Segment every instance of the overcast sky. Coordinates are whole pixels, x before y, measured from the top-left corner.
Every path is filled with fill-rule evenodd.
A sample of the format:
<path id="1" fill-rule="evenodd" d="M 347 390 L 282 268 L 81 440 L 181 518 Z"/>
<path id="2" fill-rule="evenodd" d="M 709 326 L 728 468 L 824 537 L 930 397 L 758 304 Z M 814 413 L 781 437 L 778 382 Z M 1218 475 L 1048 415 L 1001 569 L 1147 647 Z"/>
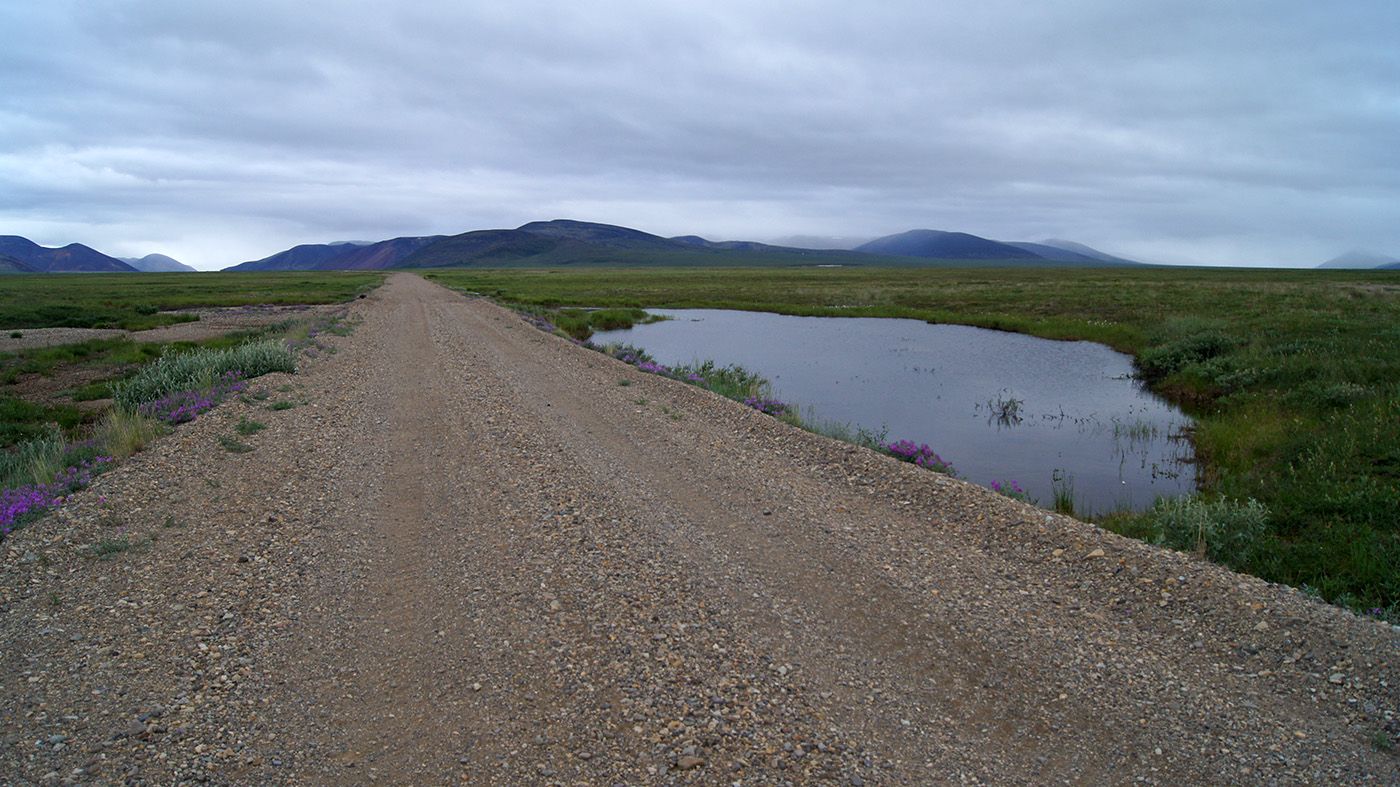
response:
<path id="1" fill-rule="evenodd" d="M 1400 257 L 1400 4 L 1390 0 L 1131 0 L 876 0 L 872 3 L 760 0 L 295 0 L 8 0 L 0 6 L 0 229 L 52 247 L 78 241 L 119 257 L 161 252 L 206 270 L 260 258 L 296 244 L 454 233 L 560 217 L 619 224 L 666 236 L 767 240 L 796 235 L 871 237 L 917 228 L 963 231 L 1002 240 L 1070 239 L 1135 259 L 1174 263 L 1310 266 L 1354 248 Z"/>

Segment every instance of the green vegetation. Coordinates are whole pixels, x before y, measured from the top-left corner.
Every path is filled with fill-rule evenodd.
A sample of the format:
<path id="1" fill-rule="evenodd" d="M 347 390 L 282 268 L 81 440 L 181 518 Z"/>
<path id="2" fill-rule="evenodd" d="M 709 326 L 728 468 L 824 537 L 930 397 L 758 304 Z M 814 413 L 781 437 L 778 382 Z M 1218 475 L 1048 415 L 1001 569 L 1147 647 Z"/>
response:
<path id="1" fill-rule="evenodd" d="M 534 316 L 537 321 L 546 321 L 575 339 L 586 340 L 597 330 L 603 331 L 630 328 L 636 324 L 644 324 L 665 320 L 662 316 L 648 314 L 645 310 L 638 308 L 611 308 L 592 310 L 577 308 L 552 308 L 540 306 L 523 306 L 522 310 Z"/>
<path id="2" fill-rule="evenodd" d="M 204 349 L 194 352 L 167 354 L 145 367 L 115 390 L 114 397 L 119 406 L 132 407 L 156 401 L 177 393 L 209 389 L 228 374 L 237 373 L 250 378 L 273 372 L 295 373 L 295 355 L 282 343 L 271 339 L 224 349 Z"/>
<path id="3" fill-rule="evenodd" d="M 197 315 L 161 313 L 195 307 L 317 304 L 345 302 L 383 282 L 384 273 L 377 271 L 321 271 L 281 273 L 186 273 L 26 275 L 22 274 L 0 277 L 0 329 L 54 327 L 119 328 L 136 331 L 197 319 Z"/>
<path id="4" fill-rule="evenodd" d="M 227 451 L 231 453 L 246 453 L 255 450 L 255 447 L 242 442 L 236 438 L 229 436 L 219 436 L 217 439 L 220 445 Z"/>
<path id="5" fill-rule="evenodd" d="M 148 362 L 160 354 L 160 345 L 136 342 L 124 337 L 95 339 L 69 344 L 29 349 L 16 352 L 0 353 L 0 383 L 12 383 L 22 374 L 52 375 L 55 369 L 61 366 L 76 364 L 95 366 L 117 367 Z"/>
<path id="6" fill-rule="evenodd" d="M 238 433 L 245 436 L 254 434 L 266 428 L 266 424 L 258 421 L 250 420 L 246 416 L 241 418 L 235 428 Z"/>
<path id="7" fill-rule="evenodd" d="M 52 429 L 46 433 L 13 443 L 9 451 L 0 452 L 0 489 L 10 489 L 29 484 L 45 484 L 51 482 L 56 474 L 66 466 L 65 453 L 67 442 L 61 432 Z"/>
<path id="8" fill-rule="evenodd" d="M 1117 269 L 1025 268 L 831 268 L 594 270 L 452 270 L 426 274 L 441 283 L 511 304 L 548 308 L 726 308 L 821 316 L 901 317 L 1015 331 L 1048 338 L 1098 341 L 1137 357 L 1141 375 L 1153 388 L 1186 407 L 1198 421 L 1193 439 L 1199 463 L 1203 517 L 1217 501 L 1257 501 L 1266 523 L 1248 551 L 1216 555 L 1229 565 L 1273 581 L 1314 588 L 1327 600 L 1400 618 L 1400 402 L 1400 272 L 1121 268 Z M 1163 525 L 1149 515 L 1110 513 L 1099 518 L 1108 527 L 1156 540 Z M 1066 474 L 1052 502 L 1059 509 L 1073 508 L 1073 490 Z M 1207 553 L 1229 525 L 1203 524 Z"/>

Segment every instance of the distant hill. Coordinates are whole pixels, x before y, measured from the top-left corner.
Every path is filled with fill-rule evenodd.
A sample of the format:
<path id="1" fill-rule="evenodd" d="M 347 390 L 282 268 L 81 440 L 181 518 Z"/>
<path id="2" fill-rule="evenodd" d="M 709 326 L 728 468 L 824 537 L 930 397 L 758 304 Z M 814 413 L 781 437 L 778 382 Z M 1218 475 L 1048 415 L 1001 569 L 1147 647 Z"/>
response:
<path id="1" fill-rule="evenodd" d="M 618 226 L 563 219 L 549 221 L 531 222 L 517 228 L 517 232 L 565 241 L 576 241 L 599 247 L 622 249 L 652 249 L 670 251 L 675 249 L 677 245 L 675 241 L 633 229 Z"/>
<path id="2" fill-rule="evenodd" d="M 1038 243 L 1010 242 L 1009 244 L 1032 252 L 1047 259 L 1076 264 L 1095 265 L 1143 265 L 1143 263 L 1107 254 L 1080 243 L 1058 239 L 1047 239 Z"/>
<path id="3" fill-rule="evenodd" d="M 117 258 L 141 272 L 197 272 L 194 268 L 165 255 L 152 253 L 140 258 Z"/>
<path id="4" fill-rule="evenodd" d="M 39 273 L 39 271 L 21 260 L 7 254 L 0 254 L 0 274 Z"/>
<path id="5" fill-rule="evenodd" d="M 1040 243 L 1022 242 L 1005 242 L 1009 245 L 1032 253 L 1044 259 L 1075 264 L 1086 264 L 1103 262 L 1099 258 L 1090 256 L 1082 253 Z"/>
<path id="6" fill-rule="evenodd" d="M 856 248 L 860 252 L 936 259 L 977 260 L 1026 260 L 1045 259 L 1040 255 L 1012 245 L 990 240 L 966 233 L 921 229 L 875 239 Z"/>
<path id="7" fill-rule="evenodd" d="M 908 265 L 910 261 L 843 251 L 822 251 L 782 247 L 743 241 L 712 242 L 694 235 L 670 239 L 623 227 L 569 220 L 528 223 L 514 230 L 479 230 L 443 238 L 403 260 L 396 268 L 468 267 L 639 266 L 786 266 L 823 264 L 844 265 Z"/>
<path id="8" fill-rule="evenodd" d="M 669 240 L 680 243 L 705 248 L 738 251 L 762 251 L 769 252 L 802 253 L 819 250 L 802 247 L 781 246 L 750 241 L 710 241 L 702 237 L 693 235 L 673 237 Z"/>
<path id="9" fill-rule="evenodd" d="M 710 241 L 695 234 L 666 238 L 626 227 L 564 219 L 528 223 L 514 229 L 475 230 L 456 235 L 393 239 L 376 243 L 305 244 L 268 257 L 228 268 L 233 271 L 481 267 L 649 266 L 790 266 L 819 265 L 908 266 L 985 264 L 1055 266 L 1135 264 L 1069 241 L 1047 241 L 1043 244 L 1003 243 L 964 233 L 917 230 L 871 241 L 854 250 L 801 248 L 748 241 Z"/>
<path id="10" fill-rule="evenodd" d="M 45 248 L 21 236 L 0 236 L 0 253 L 17 259 L 40 272 L 52 273 L 71 272 L 136 272 L 135 268 L 119 260 L 96 251 L 82 244 L 70 244 L 61 248 Z"/>
<path id="11" fill-rule="evenodd" d="M 376 242 L 344 242 L 300 245 L 259 260 L 247 262 L 224 269 L 228 271 L 353 270 L 386 269 L 395 267 L 406 257 L 440 239 L 442 235 L 422 237 L 405 237 Z"/>
<path id="12" fill-rule="evenodd" d="M 1400 266 L 1400 259 L 1370 252 L 1356 251 L 1351 251 L 1324 262 L 1317 267 L 1323 269 L 1373 269 L 1380 268 L 1393 269 Z"/>

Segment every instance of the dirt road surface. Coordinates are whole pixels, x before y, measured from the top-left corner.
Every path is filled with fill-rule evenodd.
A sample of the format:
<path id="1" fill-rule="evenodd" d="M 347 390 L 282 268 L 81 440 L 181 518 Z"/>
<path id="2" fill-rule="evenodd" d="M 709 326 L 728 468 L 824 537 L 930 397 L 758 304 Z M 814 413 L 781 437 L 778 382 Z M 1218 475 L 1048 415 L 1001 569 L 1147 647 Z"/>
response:
<path id="1" fill-rule="evenodd" d="M 358 328 L 294 376 L 261 377 L 247 402 L 231 402 L 176 431 L 0 545 L 0 784 L 309 785 L 1049 785 L 1379 785 L 1400 783 L 1394 744 L 1400 700 L 1396 630 L 1184 555 L 1160 550 L 864 450 L 816 437 L 699 389 L 656 377 L 537 330 L 503 309 L 400 273 L 352 309 Z M 123 541 L 132 547 L 95 558 L 92 546 Z M 245 418 L 268 427 L 245 437 L 234 429 Z M 254 450 L 229 452 L 230 437 Z"/>

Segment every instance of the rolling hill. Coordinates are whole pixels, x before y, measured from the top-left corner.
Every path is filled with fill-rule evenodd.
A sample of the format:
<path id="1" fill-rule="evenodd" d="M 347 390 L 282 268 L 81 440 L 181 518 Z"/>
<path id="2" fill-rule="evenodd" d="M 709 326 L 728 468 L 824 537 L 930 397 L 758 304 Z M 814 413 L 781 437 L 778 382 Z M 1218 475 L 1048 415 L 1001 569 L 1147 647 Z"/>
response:
<path id="1" fill-rule="evenodd" d="M 443 238 L 404 259 L 396 268 L 466 267 L 633 266 L 695 266 L 744 265 L 749 266 L 831 264 L 906 264 L 898 260 L 877 258 L 845 252 L 821 252 L 738 242 L 713 243 L 692 235 L 674 240 L 623 227 L 569 220 L 528 223 L 514 230 L 479 230 Z"/>
<path id="2" fill-rule="evenodd" d="M 15 258 L 39 272 L 53 273 L 72 272 L 136 272 L 135 268 L 119 260 L 96 251 L 84 245 L 75 243 L 59 248 L 43 247 L 21 236 L 0 236 L 0 253 Z"/>
<path id="3" fill-rule="evenodd" d="M 142 272 L 196 272 L 194 268 L 163 254 L 149 254 L 141 258 L 117 258 Z"/>
<path id="4" fill-rule="evenodd" d="M 327 244 L 310 244 L 300 245 L 259 260 L 242 263 L 224 270 L 230 271 L 353 270 L 376 270 L 396 267 L 406 257 L 440 239 L 442 235 L 419 237 L 403 237 L 377 242 L 338 242 Z"/>
<path id="5" fill-rule="evenodd" d="M 7 254 L 0 254 L 0 274 L 39 273 L 39 271 L 21 260 Z"/>
<path id="6" fill-rule="evenodd" d="M 1046 259 L 1043 255 L 1008 244 L 990 240 L 966 233 L 919 229 L 875 239 L 859 246 L 854 250 L 867 253 L 937 259 L 978 260 L 1025 260 Z"/>

